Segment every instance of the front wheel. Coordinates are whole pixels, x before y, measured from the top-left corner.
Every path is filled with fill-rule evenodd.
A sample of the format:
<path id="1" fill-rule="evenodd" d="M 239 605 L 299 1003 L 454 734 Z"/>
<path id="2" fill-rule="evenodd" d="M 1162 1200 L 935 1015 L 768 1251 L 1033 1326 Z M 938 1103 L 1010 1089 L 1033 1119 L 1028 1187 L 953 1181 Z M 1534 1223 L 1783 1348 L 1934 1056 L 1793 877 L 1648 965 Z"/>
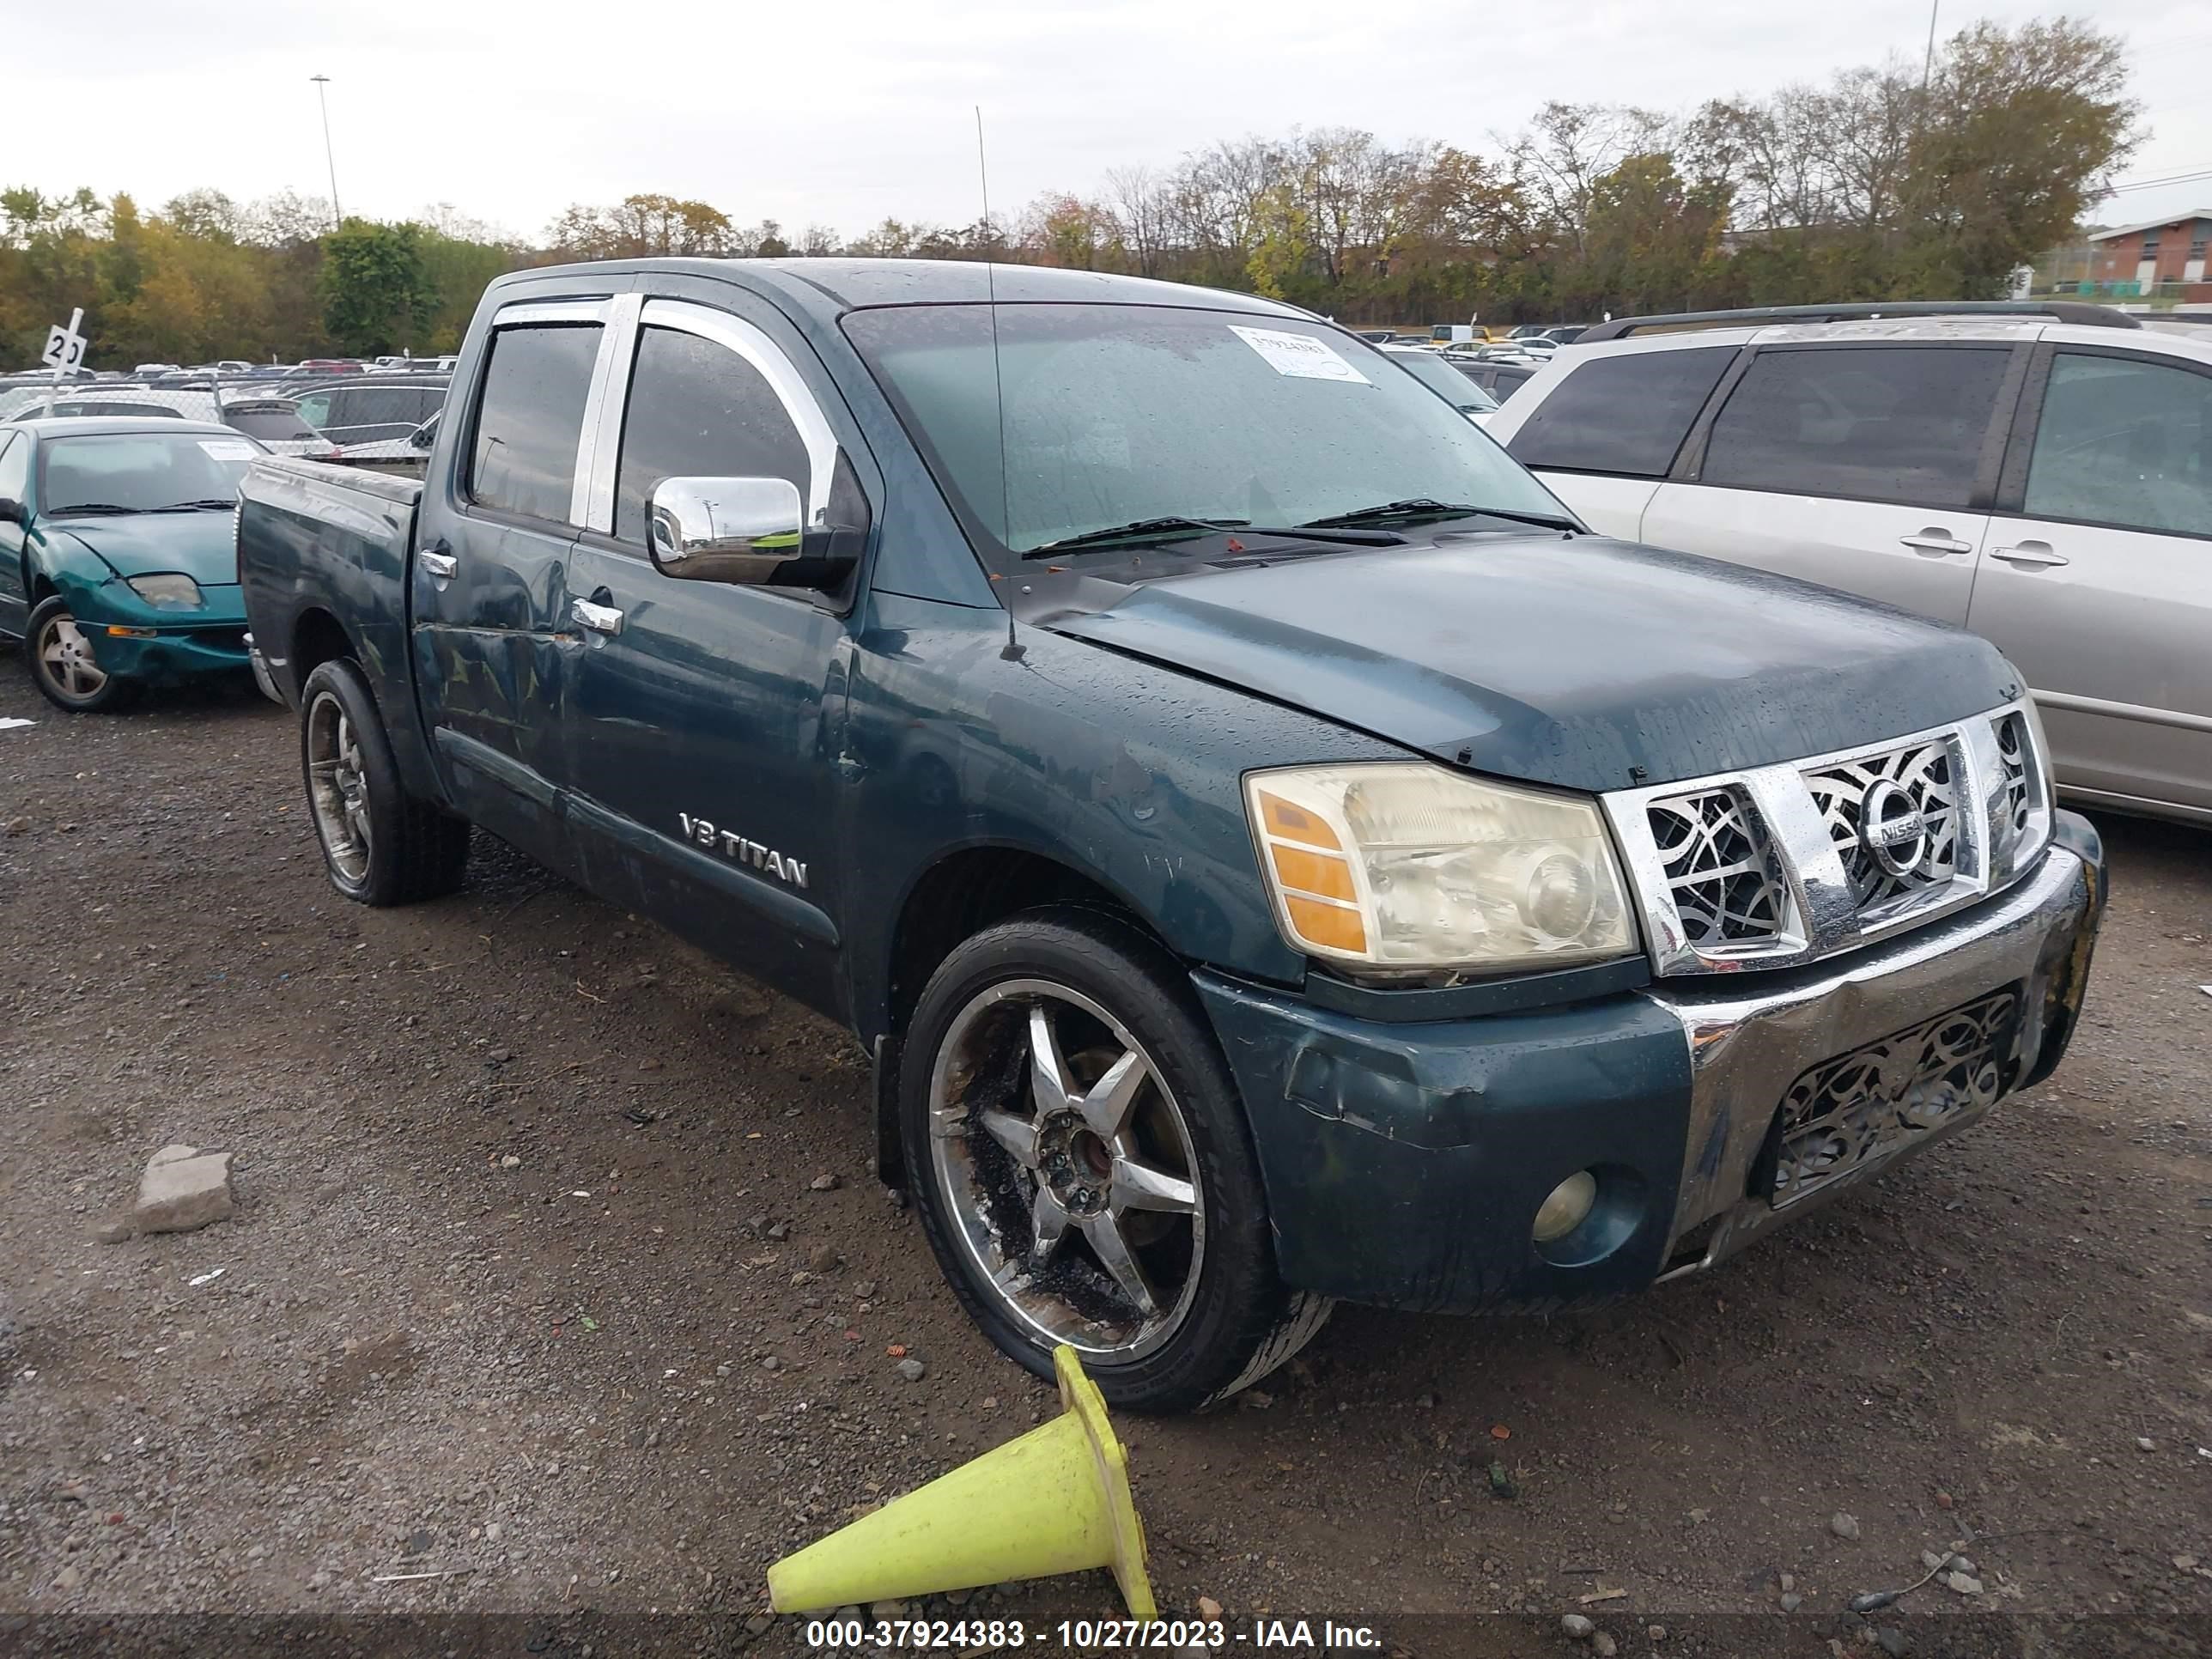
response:
<path id="1" fill-rule="evenodd" d="M 39 690 L 52 703 L 69 712 L 93 712 L 116 709 L 128 702 L 134 689 L 132 683 L 103 671 L 94 655 L 84 630 L 59 595 L 51 595 L 33 609 L 27 622 L 27 643 L 31 675 Z"/>
<path id="2" fill-rule="evenodd" d="M 341 658 L 319 665 L 302 687 L 301 762 L 312 819 L 331 883 L 344 896 L 374 907 L 409 903 L 452 892 L 463 879 L 468 849 L 469 825 L 406 793 L 373 696 L 356 664 Z"/>
<path id="3" fill-rule="evenodd" d="M 1109 1402 L 1133 1409 L 1171 1411 L 1205 1407 L 1252 1383 L 1297 1352 L 1327 1317 L 1328 1300 L 1285 1291 L 1274 1273 L 1263 1189 L 1236 1088 L 1173 959 L 1126 925 L 1093 913 L 1063 908 L 1020 915 L 966 940 L 940 966 L 921 996 L 903 1050 L 900 1126 L 926 1231 L 969 1313 L 1003 1351 L 1037 1375 L 1050 1375 L 1053 1348 L 1073 1345 Z"/>

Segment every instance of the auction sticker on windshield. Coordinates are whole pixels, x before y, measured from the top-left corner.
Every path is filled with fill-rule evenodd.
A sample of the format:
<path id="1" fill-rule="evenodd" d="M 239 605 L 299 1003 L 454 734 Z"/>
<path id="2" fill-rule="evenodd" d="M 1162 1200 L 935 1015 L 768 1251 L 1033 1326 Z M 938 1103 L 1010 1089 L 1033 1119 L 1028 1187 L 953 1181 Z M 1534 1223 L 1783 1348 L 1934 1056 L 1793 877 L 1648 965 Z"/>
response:
<path id="1" fill-rule="evenodd" d="M 217 461 L 252 460 L 257 453 L 254 446 L 239 440 L 210 439 L 200 441 L 200 447 L 210 458 Z"/>
<path id="2" fill-rule="evenodd" d="M 1325 343 L 1308 336 L 1240 325 L 1229 326 L 1282 375 L 1370 385 L 1366 377 Z"/>

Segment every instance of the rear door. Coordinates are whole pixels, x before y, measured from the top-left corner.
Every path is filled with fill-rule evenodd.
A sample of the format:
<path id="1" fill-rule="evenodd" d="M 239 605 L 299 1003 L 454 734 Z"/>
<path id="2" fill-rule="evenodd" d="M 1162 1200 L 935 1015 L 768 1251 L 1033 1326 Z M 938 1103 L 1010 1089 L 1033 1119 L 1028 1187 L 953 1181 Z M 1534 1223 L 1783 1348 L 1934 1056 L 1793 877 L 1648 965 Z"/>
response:
<path id="1" fill-rule="evenodd" d="M 2108 348 L 2063 346 L 2039 351 L 1972 601 L 1969 624 L 1994 642 L 2021 669 L 2042 709 L 2061 784 L 2075 790 L 2212 812 L 2212 365 Z"/>
<path id="2" fill-rule="evenodd" d="M 1633 541 L 1642 537 L 1644 510 L 1665 477 L 1705 401 L 1737 355 L 1737 347 L 1725 346 L 1621 352 L 1554 368 L 1535 396 L 1541 398 L 1512 433 L 1507 447 L 1599 533 Z"/>
<path id="3" fill-rule="evenodd" d="M 1963 626 L 2018 384 L 2026 371 L 2027 348 L 2006 343 L 1877 343 L 1851 341 L 1758 348 L 1675 475 L 1653 495 L 1643 517 L 1644 540 L 1840 588 Z"/>
<path id="4" fill-rule="evenodd" d="M 830 517 L 833 489 L 858 492 L 823 406 L 836 402 L 812 356 L 766 301 L 716 283 L 714 305 L 659 296 L 644 301 L 632 352 L 619 359 L 602 422 L 599 477 L 566 579 L 583 633 L 566 691 L 563 719 L 574 828 L 588 884 L 819 1007 L 835 1005 L 836 941 L 836 722 L 842 719 L 847 627 L 839 600 L 806 588 L 682 580 L 659 574 L 647 555 L 652 488 L 665 477 L 782 477 L 795 484 L 812 524 Z M 838 496 L 837 522 L 866 522 L 868 509 L 856 495 Z"/>
<path id="5" fill-rule="evenodd" d="M 557 795 L 564 760 L 557 714 L 568 661 L 580 650 L 565 589 L 568 552 L 580 522 L 599 398 L 603 398 L 615 317 L 634 297 L 513 303 L 497 313 L 471 391 L 450 465 L 434 469 L 420 508 L 411 568 L 411 635 L 418 686 L 433 753 L 446 787 L 474 819 L 546 862 L 566 866 L 570 851 Z"/>
<path id="6" fill-rule="evenodd" d="M 27 533 L 21 525 L 0 520 L 0 634 L 21 637 L 27 631 L 28 599 L 23 559 Z M 0 435 L 0 497 L 27 507 L 32 439 L 21 432 Z"/>

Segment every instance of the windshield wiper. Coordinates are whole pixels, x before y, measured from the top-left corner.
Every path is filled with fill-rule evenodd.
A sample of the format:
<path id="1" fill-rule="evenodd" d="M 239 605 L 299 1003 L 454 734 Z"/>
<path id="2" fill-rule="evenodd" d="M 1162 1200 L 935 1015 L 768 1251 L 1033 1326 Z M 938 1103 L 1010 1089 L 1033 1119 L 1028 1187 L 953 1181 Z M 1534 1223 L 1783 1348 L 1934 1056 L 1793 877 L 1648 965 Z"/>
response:
<path id="1" fill-rule="evenodd" d="M 1232 533 L 1346 545 L 1385 546 L 1403 544 L 1403 538 L 1382 530 L 1330 529 L 1322 526 L 1266 526 L 1239 519 L 1210 520 L 1170 515 L 1080 534 L 1025 550 L 1019 556 L 1025 560 L 1054 556 L 1061 553 L 1128 542 L 1158 542 L 1192 538 L 1209 533 Z"/>
<path id="2" fill-rule="evenodd" d="M 1061 552 L 1132 540 L 1161 541 L 1225 532 L 1247 526 L 1249 520 L 1205 520 L 1176 514 L 1146 519 L 1065 538 L 1024 550 L 1020 556 L 1024 561 L 1047 557 Z"/>
<path id="3" fill-rule="evenodd" d="M 207 498 L 172 503 L 149 511 L 164 512 L 191 510 L 230 510 L 237 505 L 236 499 Z"/>
<path id="4" fill-rule="evenodd" d="M 136 514 L 146 509 L 105 502 L 84 502 L 49 509 L 49 516 L 58 518 L 79 515 L 117 514 Z"/>
<path id="5" fill-rule="evenodd" d="M 1480 516 L 1497 518 L 1577 534 L 1582 527 L 1562 515 L 1533 514 L 1464 503 L 1449 503 L 1429 498 L 1410 498 L 1368 507 L 1312 520 L 1305 528 Z"/>

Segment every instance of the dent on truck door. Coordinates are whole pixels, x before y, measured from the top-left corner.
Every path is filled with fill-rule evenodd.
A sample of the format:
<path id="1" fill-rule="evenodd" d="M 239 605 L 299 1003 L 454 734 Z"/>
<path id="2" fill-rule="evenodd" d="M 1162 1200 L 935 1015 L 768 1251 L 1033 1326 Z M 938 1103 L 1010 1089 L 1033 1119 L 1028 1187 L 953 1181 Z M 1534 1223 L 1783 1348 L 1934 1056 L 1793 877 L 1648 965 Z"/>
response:
<path id="1" fill-rule="evenodd" d="M 818 1007 L 835 1004 L 835 722 L 841 704 L 843 621 L 797 590 L 678 579 L 660 574 L 646 556 L 649 493 L 663 477 L 787 477 L 807 502 L 825 501 L 836 450 L 826 423 L 774 344 L 736 319 L 702 307 L 656 300 L 647 304 L 621 419 L 607 532 L 588 529 L 571 553 L 568 588 L 587 610 L 564 705 L 574 823 L 586 884 Z"/>
<path id="2" fill-rule="evenodd" d="M 557 798 L 563 760 L 557 718 L 566 660 L 575 650 L 564 584 L 568 550 L 576 534 L 572 512 L 585 415 L 606 328 L 562 317 L 495 328 L 465 449 L 456 456 L 454 488 L 425 492 L 411 579 L 415 656 L 436 762 L 447 790 L 470 817 L 546 862 L 566 866 L 569 849 Z M 550 307 L 510 307 L 535 319 Z"/>

